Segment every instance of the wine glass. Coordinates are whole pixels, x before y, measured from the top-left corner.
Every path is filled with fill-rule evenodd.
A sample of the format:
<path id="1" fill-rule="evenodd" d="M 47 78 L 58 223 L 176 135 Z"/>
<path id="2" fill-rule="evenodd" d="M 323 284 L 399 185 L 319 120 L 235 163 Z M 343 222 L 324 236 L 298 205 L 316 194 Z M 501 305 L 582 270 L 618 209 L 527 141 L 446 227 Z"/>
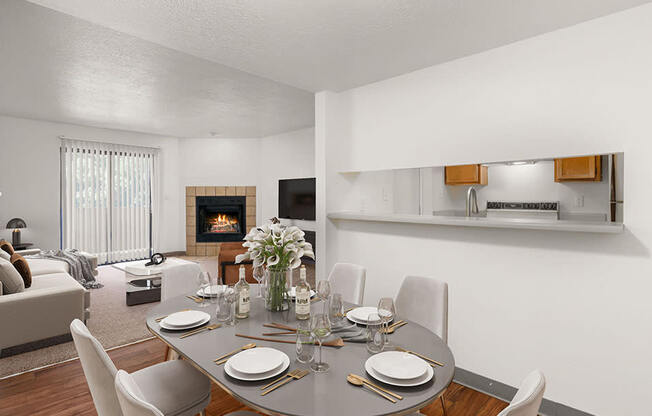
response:
<path id="1" fill-rule="evenodd" d="M 385 344 L 389 344 L 389 338 L 387 332 L 389 327 L 389 323 L 394 317 L 396 313 L 396 310 L 393 299 L 389 297 L 384 297 L 386 298 L 381 298 L 378 304 L 378 314 L 382 321 L 384 327 L 385 337 Z"/>
<path id="2" fill-rule="evenodd" d="M 326 302 L 328 299 L 331 292 L 331 286 L 329 281 L 327 280 L 320 280 L 317 284 L 317 292 L 320 298 L 324 303 L 323 308 L 323 312 L 326 313 Z"/>
<path id="3" fill-rule="evenodd" d="M 207 290 L 210 286 L 210 275 L 206 272 L 200 272 L 197 276 L 197 287 L 198 285 L 201 300 L 202 300 L 200 304 L 197 305 L 200 307 L 205 307 L 209 306 L 205 299 L 208 295 Z"/>
<path id="4" fill-rule="evenodd" d="M 328 314 L 322 313 L 313 315 L 311 326 L 312 335 L 319 341 L 319 362 L 313 362 L 310 367 L 315 372 L 327 372 L 329 369 L 329 365 L 322 360 L 322 343 L 331 333 L 331 324 L 328 315 Z"/>
<path id="5" fill-rule="evenodd" d="M 257 266 L 259 267 L 254 267 L 253 272 L 253 276 L 256 281 L 257 281 L 258 285 L 258 293 L 257 298 L 261 298 L 263 297 L 262 286 L 262 281 L 265 275 L 263 266 Z"/>

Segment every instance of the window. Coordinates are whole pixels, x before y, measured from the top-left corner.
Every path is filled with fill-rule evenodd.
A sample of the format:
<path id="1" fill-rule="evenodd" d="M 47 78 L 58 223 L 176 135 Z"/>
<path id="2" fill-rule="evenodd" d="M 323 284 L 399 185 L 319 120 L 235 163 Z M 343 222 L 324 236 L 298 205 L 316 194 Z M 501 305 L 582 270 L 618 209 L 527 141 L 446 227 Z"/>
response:
<path id="1" fill-rule="evenodd" d="M 156 183 L 156 173 L 158 161 L 158 149 L 66 139 L 62 139 L 61 152 L 61 248 L 75 248 L 97 255 L 101 264 L 146 258 L 151 255 L 155 240 L 154 225 L 157 220 Z"/>

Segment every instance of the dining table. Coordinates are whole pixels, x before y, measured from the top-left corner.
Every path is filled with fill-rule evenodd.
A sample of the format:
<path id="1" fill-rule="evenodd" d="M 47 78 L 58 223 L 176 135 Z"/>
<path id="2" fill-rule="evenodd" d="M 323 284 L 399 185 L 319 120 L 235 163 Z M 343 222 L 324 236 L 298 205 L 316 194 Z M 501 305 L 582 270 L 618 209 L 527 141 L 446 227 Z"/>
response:
<path id="1" fill-rule="evenodd" d="M 215 359 L 252 342 L 258 347 L 270 347 L 284 352 L 291 360 L 287 372 L 297 369 L 309 369 L 309 364 L 302 364 L 296 360 L 296 344 L 254 340 L 235 336 L 241 334 L 259 337 L 264 333 L 278 332 L 262 324 L 273 323 L 297 327 L 293 305 L 287 311 L 273 312 L 266 310 L 263 297 L 254 297 L 252 292 L 249 318 L 239 319 L 231 326 L 216 320 L 216 305 L 206 300 L 208 306 L 203 307 L 185 296 L 178 296 L 163 301 L 149 310 L 146 323 L 149 331 L 238 401 L 266 415 L 336 415 L 340 416 L 355 415 L 404 415 L 413 413 L 438 399 L 452 381 L 455 367 L 455 361 L 451 350 L 441 338 L 426 328 L 410 320 L 389 336 L 389 343 L 384 350 L 400 347 L 416 352 L 439 362 L 444 365 L 433 365 L 434 377 L 424 384 L 414 387 L 398 387 L 375 380 L 365 370 L 365 362 L 373 355 L 367 350 L 365 342 L 345 342 L 343 347 L 323 347 L 323 360 L 330 365 L 329 371 L 322 373 L 311 372 L 299 380 L 294 380 L 266 395 L 261 395 L 262 387 L 281 375 L 262 381 L 241 381 L 226 374 L 224 366 L 216 364 Z M 221 324 L 217 329 L 203 331 L 194 335 L 182 338 L 184 331 L 171 331 L 161 328 L 156 319 L 185 309 L 200 310 L 210 314 L 212 319 L 204 325 Z M 401 396 L 394 404 L 368 389 L 347 383 L 347 375 L 352 373 L 361 376 L 381 387 Z M 324 302 L 318 301 L 311 304 L 312 313 L 322 312 Z M 295 335 L 277 335 L 272 338 L 296 341 Z M 315 345 L 315 359 L 320 353 Z M 347 309 L 356 305 L 344 303 Z M 401 319 L 399 310 L 395 319 Z"/>

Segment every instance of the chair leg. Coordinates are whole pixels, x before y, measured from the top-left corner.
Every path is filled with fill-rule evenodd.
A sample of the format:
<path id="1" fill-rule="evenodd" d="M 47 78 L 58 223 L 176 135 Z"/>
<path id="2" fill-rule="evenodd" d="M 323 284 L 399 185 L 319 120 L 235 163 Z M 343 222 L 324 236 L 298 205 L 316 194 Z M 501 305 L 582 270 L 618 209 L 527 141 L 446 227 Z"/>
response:
<path id="1" fill-rule="evenodd" d="M 204 409 L 200 411 L 199 416 L 206 416 L 206 414 L 205 409 Z"/>
<path id="2" fill-rule="evenodd" d="M 443 415 L 446 416 L 447 416 L 446 406 L 445 405 L 445 401 L 443 393 L 440 395 L 441 405 L 442 403 Z"/>

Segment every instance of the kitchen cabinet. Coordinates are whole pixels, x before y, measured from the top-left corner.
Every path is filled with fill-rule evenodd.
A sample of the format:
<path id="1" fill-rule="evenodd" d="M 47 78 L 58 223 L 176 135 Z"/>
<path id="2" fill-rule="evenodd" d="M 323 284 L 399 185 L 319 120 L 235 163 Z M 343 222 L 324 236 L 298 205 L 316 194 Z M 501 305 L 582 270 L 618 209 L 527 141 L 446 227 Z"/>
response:
<path id="1" fill-rule="evenodd" d="M 483 166 L 479 164 L 473 164 L 469 165 L 445 166 L 445 185 L 487 185 L 488 181 L 487 176 L 487 166 Z"/>
<path id="2" fill-rule="evenodd" d="M 598 182 L 602 180 L 601 169 L 601 156 L 590 156 L 554 159 L 555 182 L 584 181 L 593 181 Z"/>

